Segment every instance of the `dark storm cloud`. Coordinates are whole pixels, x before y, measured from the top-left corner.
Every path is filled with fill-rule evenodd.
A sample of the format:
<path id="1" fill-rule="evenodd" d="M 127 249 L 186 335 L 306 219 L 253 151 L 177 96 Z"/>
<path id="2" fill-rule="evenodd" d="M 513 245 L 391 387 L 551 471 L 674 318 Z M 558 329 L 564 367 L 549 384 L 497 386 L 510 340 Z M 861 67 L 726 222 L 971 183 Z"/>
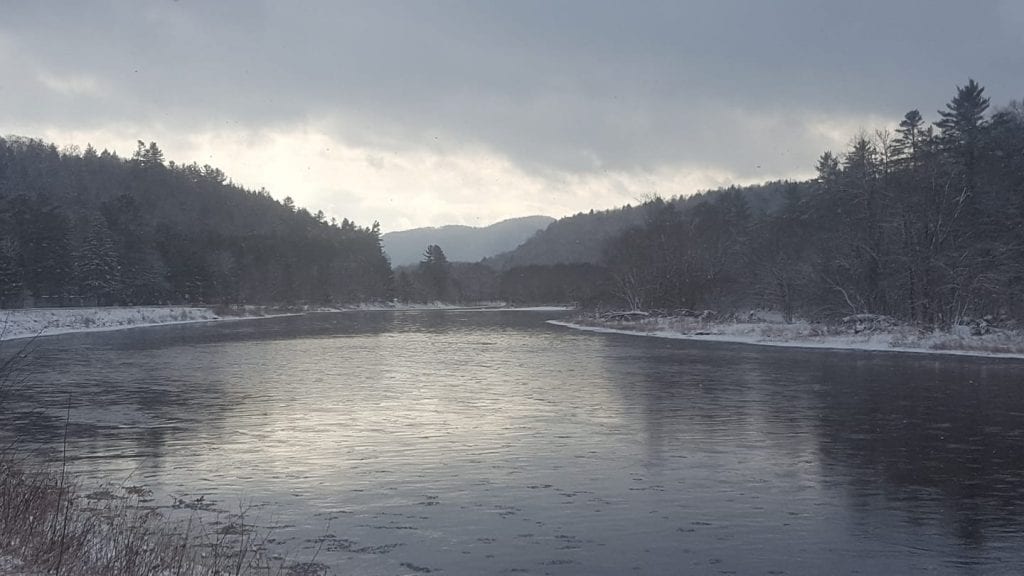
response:
<path id="1" fill-rule="evenodd" d="M 175 2 L 14 3 L 0 22 L 3 73 L 1 121 L 82 126 L 122 122 L 165 129 L 209 130 L 235 126 L 250 128 L 316 121 L 347 142 L 393 149 L 486 147 L 535 172 L 641 171 L 676 165 L 713 166 L 747 177 L 762 163 L 781 173 L 807 167 L 823 140 L 813 127 L 826 119 L 898 118 L 908 109 L 919 106 L 928 118 L 969 76 L 979 79 L 1000 102 L 1024 95 L 1024 36 L 1016 2 L 924 2 L 593 2 L 202 2 L 183 0 Z"/>

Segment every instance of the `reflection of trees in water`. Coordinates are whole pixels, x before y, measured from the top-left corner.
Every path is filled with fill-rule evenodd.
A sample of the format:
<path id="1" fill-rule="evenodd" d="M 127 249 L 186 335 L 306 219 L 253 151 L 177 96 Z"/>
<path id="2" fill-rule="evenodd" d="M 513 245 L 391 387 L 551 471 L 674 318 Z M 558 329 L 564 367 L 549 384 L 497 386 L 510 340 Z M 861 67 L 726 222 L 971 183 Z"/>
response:
<path id="1" fill-rule="evenodd" d="M 35 370 L 26 377 L 24 388 L 0 416 L 0 427 L 17 438 L 20 449 L 35 451 L 50 459 L 60 458 L 68 401 L 71 408 L 68 426 L 68 457 L 70 461 L 103 462 L 99 466 L 116 469 L 133 468 L 142 460 L 153 466 L 160 462 L 166 442 L 194 433 L 189 420 L 204 419 L 214 423 L 224 420 L 209 413 L 223 412 L 227 402 L 202 402 L 202 397 L 215 394 L 220 384 L 214 375 L 210 375 L 198 386 L 191 386 L 168 372 L 172 361 L 166 358 L 154 364 L 155 352 L 143 349 L 127 352 L 99 347 L 77 347 L 78 339 L 53 340 L 35 351 Z M 189 362 L 178 354 L 176 360 Z"/>
<path id="2" fill-rule="evenodd" d="M 840 489 L 850 497 L 850 511 L 864 511 L 867 525 L 883 510 L 897 510 L 908 524 L 949 525 L 954 537 L 972 547 L 986 542 L 986 535 L 1024 529 L 1024 373 L 1019 363 L 950 358 L 923 358 L 919 356 L 753 348 L 715 344 L 622 340 L 636 345 L 610 346 L 603 365 L 617 380 L 622 403 L 635 406 L 643 419 L 648 466 L 663 466 L 668 455 L 683 450 L 755 450 L 769 460 L 814 460 L 823 483 Z"/>
<path id="3" fill-rule="evenodd" d="M 743 346 L 630 338 L 622 341 L 640 346 L 610 347 L 604 358 L 604 367 L 618 383 L 616 388 L 624 404 L 637 406 L 644 424 L 647 457 L 651 466 L 660 466 L 666 451 L 677 452 L 680 444 L 699 450 L 729 450 L 736 446 L 771 453 L 774 458 L 804 459 L 813 449 L 810 439 L 814 425 L 803 415 L 816 409 L 817 400 L 807 392 L 807 366 L 791 362 L 785 350 L 766 353 L 760 349 Z"/>
<path id="4" fill-rule="evenodd" d="M 544 358 L 509 347 L 497 332 L 530 330 L 529 341 L 545 348 L 552 329 L 516 314 L 430 312 L 333 314 L 52 339 L 39 353 L 32 388 L 24 398 L 24 417 L 0 416 L 0 427 L 45 445 L 60 443 L 67 391 L 73 391 L 72 450 L 79 454 L 135 454 L 159 468 L 182 445 L 228 445 L 237 441 L 241 422 L 250 433 L 275 425 L 294 413 L 265 411 L 269 395 L 288 405 L 287 386 L 304 387 L 315 398 L 345 398 L 342 380 L 327 370 L 350 371 L 354 348 L 344 348 L 337 337 L 370 336 L 350 343 L 359 350 L 358 380 L 371 386 L 383 378 L 379 334 L 418 331 L 434 346 L 445 350 L 448 335 L 463 347 L 449 357 L 435 354 L 432 362 L 446 370 L 464 368 L 463 351 L 478 350 L 491 366 L 476 366 L 481 376 L 523 362 L 536 362 L 542 369 L 565 372 L 560 365 L 598 358 L 605 375 L 578 384 L 588 394 L 611 392 L 608 411 L 623 424 L 638 423 L 646 465 L 653 469 L 684 465 L 668 458 L 693 451 L 757 457 L 776 467 L 809 461 L 811 473 L 849 497 L 847 508 L 871 522 L 879 511 L 897 510 L 907 522 L 928 526 L 948 524 L 957 538 L 969 545 L 983 545 L 995 532 L 1024 530 L 1024 370 L 1019 363 L 898 355 L 807 351 L 557 333 L 557 343 L 586 337 L 587 358 Z M 466 336 L 475 331 L 488 335 L 478 341 Z M 523 373 L 545 381 L 542 371 Z M 581 349 L 567 345 L 567 354 Z M 402 365 L 399 371 L 420 370 Z"/>
<path id="5" fill-rule="evenodd" d="M 452 334 L 462 338 L 468 333 L 476 332 L 481 334 L 520 333 L 526 331 L 539 333 L 550 332 L 551 327 L 540 321 L 549 318 L 555 318 L 567 315 L 572 312 L 549 312 L 545 313 L 516 311 L 510 310 L 466 311 L 434 309 L 399 311 L 389 313 L 391 321 L 387 328 L 393 332 L 413 332 L 433 334 Z"/>
<path id="6" fill-rule="evenodd" d="M 822 383 L 817 395 L 821 402 L 818 437 L 822 461 L 832 474 L 848 475 L 848 492 L 857 508 L 873 508 L 877 497 L 898 505 L 912 523 L 950 522 L 956 538 L 971 546 L 983 545 L 987 532 L 1024 529 L 1024 405 L 1020 364 L 948 359 L 934 360 L 905 356 L 874 356 L 857 362 L 838 360 L 823 365 L 819 376 Z"/>

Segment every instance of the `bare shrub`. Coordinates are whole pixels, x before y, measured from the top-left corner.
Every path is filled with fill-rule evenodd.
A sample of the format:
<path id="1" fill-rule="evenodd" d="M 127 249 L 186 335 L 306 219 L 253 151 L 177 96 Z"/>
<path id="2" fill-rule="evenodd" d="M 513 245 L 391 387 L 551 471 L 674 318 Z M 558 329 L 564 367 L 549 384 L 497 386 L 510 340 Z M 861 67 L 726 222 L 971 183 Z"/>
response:
<path id="1" fill-rule="evenodd" d="M 137 576 L 156 574 L 178 576 L 284 574 L 284 561 L 271 559 L 265 549 L 270 535 L 249 518 L 249 509 L 241 508 L 237 513 L 217 515 L 213 520 L 193 509 L 186 519 L 171 520 L 148 502 L 146 489 L 131 486 L 107 488 L 84 494 L 78 485 L 49 470 L 31 469 L 9 450 L 0 456 L 0 555 L 16 559 L 34 571 L 55 574 L 100 576 L 104 575 Z"/>

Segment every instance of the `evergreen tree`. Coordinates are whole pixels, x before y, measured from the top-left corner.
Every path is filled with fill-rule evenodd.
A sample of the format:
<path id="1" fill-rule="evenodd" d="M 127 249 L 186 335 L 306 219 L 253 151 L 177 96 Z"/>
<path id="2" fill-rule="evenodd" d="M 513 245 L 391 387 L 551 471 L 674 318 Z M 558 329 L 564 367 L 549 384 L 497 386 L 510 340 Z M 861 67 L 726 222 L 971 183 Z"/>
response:
<path id="1" fill-rule="evenodd" d="M 843 175 L 848 187 L 865 187 L 879 174 L 878 151 L 868 137 L 862 134 L 854 139 L 850 151 L 845 155 L 843 165 Z"/>
<path id="2" fill-rule="evenodd" d="M 141 166 L 147 168 L 164 167 L 164 153 L 159 148 L 155 142 L 150 142 L 148 146 L 140 139 L 137 143 L 137 148 L 133 155 L 132 160 Z"/>
<path id="3" fill-rule="evenodd" d="M 898 161 L 913 163 L 916 158 L 927 135 L 924 126 L 924 119 L 918 110 L 914 109 L 905 114 L 897 129 L 897 137 L 894 144 L 894 150 Z"/>
<path id="4" fill-rule="evenodd" d="M 98 215 L 91 219 L 90 227 L 77 253 L 75 261 L 81 296 L 94 299 L 100 305 L 112 304 L 118 300 L 122 289 L 119 258 L 111 234 L 104 219 Z"/>
<path id="5" fill-rule="evenodd" d="M 940 139 L 950 156 L 961 169 L 965 187 L 968 193 L 972 192 L 976 183 L 977 157 L 983 130 L 986 126 L 985 114 L 990 104 L 989 98 L 983 96 L 984 89 L 971 78 L 965 86 L 957 88 L 957 94 L 946 106 L 946 110 L 939 110 L 941 119 L 934 124 L 940 129 Z"/>
<path id="6" fill-rule="evenodd" d="M 419 265 L 419 271 L 424 281 L 425 295 L 428 301 L 445 300 L 449 297 L 450 265 L 441 247 L 437 245 L 429 245 L 424 253 L 423 258 Z"/>
<path id="7" fill-rule="evenodd" d="M 830 151 L 825 151 L 819 158 L 816 165 L 817 176 L 816 181 L 822 185 L 826 191 L 832 188 L 838 180 L 840 172 L 840 163 L 838 158 Z"/>
<path id="8" fill-rule="evenodd" d="M 985 114 L 990 104 L 990 99 L 984 96 L 984 88 L 970 78 L 968 82 L 964 87 L 957 87 L 957 93 L 953 100 L 946 105 L 946 109 L 938 112 L 942 118 L 934 124 L 940 129 L 942 138 L 948 145 L 956 147 L 972 147 L 976 145 L 985 122 Z"/>

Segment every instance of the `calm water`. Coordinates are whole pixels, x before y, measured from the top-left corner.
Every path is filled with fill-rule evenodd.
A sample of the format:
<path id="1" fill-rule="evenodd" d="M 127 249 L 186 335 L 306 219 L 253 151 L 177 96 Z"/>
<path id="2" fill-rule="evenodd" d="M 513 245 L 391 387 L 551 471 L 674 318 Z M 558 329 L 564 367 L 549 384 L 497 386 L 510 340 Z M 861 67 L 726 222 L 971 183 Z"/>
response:
<path id="1" fill-rule="evenodd" d="M 58 446 L 69 391 L 72 396 L 70 451 L 75 469 L 91 477 L 149 486 L 158 502 L 198 498 L 226 511 L 248 502 L 263 524 L 272 525 L 281 549 L 299 561 L 311 558 L 317 536 L 330 535 L 317 559 L 344 574 L 610 574 L 1017 574 L 1024 571 L 1024 362 L 860 352 L 810 351 L 581 333 L 543 323 L 557 312 L 428 312 L 346 313 L 45 338 L 31 358 L 30 389 L 16 396 L 0 424 L 25 444 Z"/>

